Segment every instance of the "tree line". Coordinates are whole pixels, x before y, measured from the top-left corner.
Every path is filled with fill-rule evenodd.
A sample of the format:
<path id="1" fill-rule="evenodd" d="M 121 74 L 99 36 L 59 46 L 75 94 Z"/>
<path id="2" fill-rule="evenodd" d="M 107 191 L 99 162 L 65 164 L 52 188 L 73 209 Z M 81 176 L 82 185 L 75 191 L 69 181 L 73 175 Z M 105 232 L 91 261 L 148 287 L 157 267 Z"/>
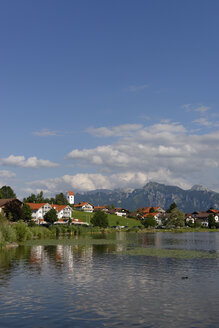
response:
<path id="1" fill-rule="evenodd" d="M 16 200 L 16 195 L 13 189 L 9 186 L 4 186 L 0 188 L 0 199 L 15 199 L 15 200 L 7 203 L 4 208 L 4 214 L 9 221 L 16 222 L 20 220 L 27 222 L 31 222 L 32 218 L 32 211 L 30 207 L 26 203 L 45 203 L 61 205 L 68 205 L 67 199 L 63 193 L 56 194 L 55 197 L 45 198 L 42 190 L 37 194 L 32 193 L 29 197 L 23 198 L 23 203 Z M 48 222 L 53 223 L 58 220 L 56 212 L 53 208 L 47 214 L 45 218 Z"/>

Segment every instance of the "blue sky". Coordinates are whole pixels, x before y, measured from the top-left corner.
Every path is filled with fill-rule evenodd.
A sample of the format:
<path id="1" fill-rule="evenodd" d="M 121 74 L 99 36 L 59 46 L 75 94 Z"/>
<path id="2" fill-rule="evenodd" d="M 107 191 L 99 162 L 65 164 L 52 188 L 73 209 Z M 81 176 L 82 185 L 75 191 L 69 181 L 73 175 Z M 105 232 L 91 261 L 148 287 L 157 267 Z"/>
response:
<path id="1" fill-rule="evenodd" d="M 49 195 L 70 189 L 78 192 L 100 188 L 139 188 L 149 181 L 178 185 L 186 189 L 195 184 L 202 184 L 211 189 L 219 191 L 219 114 L 218 105 L 219 69 L 218 18 L 219 2 L 198 0 L 182 1 L 157 0 L 66 1 L 49 0 L 27 1 L 2 0 L 0 4 L 0 98 L 1 122 L 0 185 L 11 185 L 19 197 L 42 190 Z"/>

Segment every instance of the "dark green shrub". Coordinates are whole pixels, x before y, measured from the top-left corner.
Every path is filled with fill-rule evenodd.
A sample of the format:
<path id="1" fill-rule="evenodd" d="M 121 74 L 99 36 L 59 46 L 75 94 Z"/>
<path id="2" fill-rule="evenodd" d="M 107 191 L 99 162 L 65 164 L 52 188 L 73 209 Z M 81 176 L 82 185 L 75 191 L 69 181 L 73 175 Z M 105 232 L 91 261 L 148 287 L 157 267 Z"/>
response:
<path id="1" fill-rule="evenodd" d="M 151 227 L 155 227 L 157 226 L 157 222 L 152 214 L 149 214 L 143 221 L 142 219 L 142 224 L 143 224 L 145 228 Z"/>
<path id="2" fill-rule="evenodd" d="M 20 221 L 18 223 L 14 225 L 14 228 L 16 232 L 17 241 L 21 242 L 26 241 L 26 240 L 31 238 L 32 236 L 31 232 L 28 227 L 24 222 Z"/>
<path id="3" fill-rule="evenodd" d="M 97 211 L 91 219 L 91 224 L 94 224 L 92 225 L 100 227 L 104 228 L 107 228 L 108 224 L 108 219 L 107 214 L 101 211 Z"/>

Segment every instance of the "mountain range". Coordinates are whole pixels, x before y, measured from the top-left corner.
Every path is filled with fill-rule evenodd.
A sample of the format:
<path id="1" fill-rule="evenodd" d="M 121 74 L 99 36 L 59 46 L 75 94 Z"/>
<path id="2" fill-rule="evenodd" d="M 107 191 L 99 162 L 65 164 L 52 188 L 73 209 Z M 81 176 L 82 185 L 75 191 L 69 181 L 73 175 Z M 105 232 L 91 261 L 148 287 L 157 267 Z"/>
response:
<path id="1" fill-rule="evenodd" d="M 94 206 L 103 205 L 110 205 L 112 204 L 116 207 L 121 207 L 133 211 L 140 207 L 153 206 L 159 206 L 165 209 L 169 208 L 170 204 L 174 202 L 177 204 L 178 208 L 182 210 L 186 213 L 190 213 L 198 210 L 202 212 L 211 208 L 219 209 L 219 193 L 207 189 L 200 185 L 194 185 L 190 190 L 184 190 L 176 186 L 170 186 L 154 182 L 150 182 L 140 189 L 132 189 L 124 190 L 120 189 L 112 190 L 101 189 L 82 193 L 81 194 L 77 193 L 75 196 L 75 203 L 86 201 L 91 202 Z"/>

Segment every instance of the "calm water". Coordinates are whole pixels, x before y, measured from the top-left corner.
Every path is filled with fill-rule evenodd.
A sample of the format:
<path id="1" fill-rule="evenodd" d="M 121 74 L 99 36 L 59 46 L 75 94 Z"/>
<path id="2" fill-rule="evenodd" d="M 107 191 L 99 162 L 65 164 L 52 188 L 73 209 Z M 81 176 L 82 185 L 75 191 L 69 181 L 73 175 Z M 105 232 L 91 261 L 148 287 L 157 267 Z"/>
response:
<path id="1" fill-rule="evenodd" d="M 204 232 L 202 233 L 186 233 L 180 234 L 160 233 L 152 234 L 118 233 L 105 237 L 119 240 L 118 243 L 113 242 L 107 245 L 86 245 L 24 246 L 0 252 L 0 327 L 34 327 L 38 328 L 51 327 L 173 327 L 219 327 L 219 257 L 213 258 L 196 258 L 190 259 L 153 257 L 141 255 L 135 256 L 118 254 L 119 252 L 130 248 L 141 247 L 150 247 L 170 249 L 200 250 L 211 254 L 219 250 L 219 232 Z"/>

